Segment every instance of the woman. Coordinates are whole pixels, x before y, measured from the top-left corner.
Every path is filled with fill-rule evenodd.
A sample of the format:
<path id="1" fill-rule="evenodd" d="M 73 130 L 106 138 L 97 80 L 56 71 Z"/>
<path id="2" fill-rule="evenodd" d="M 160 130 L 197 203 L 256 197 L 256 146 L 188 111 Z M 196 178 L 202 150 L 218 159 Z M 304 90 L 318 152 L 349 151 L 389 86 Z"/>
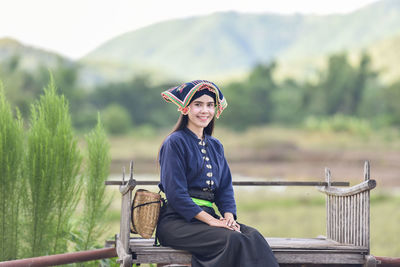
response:
<path id="1" fill-rule="evenodd" d="M 156 234 L 162 245 L 192 252 L 192 266 L 213 266 L 218 267 L 225 266 L 230 267 L 241 266 L 252 267 L 279 266 L 268 244 L 263 237 L 257 230 L 236 221 L 236 207 L 230 170 L 224 155 L 223 147 L 219 141 L 212 136 L 215 117 L 219 117 L 227 104 L 220 90 L 214 83 L 203 80 L 197 80 L 168 90 L 162 93 L 163 98 L 168 102 L 172 102 L 179 106 L 178 110 L 182 113 L 174 130 L 164 141 L 159 152 L 160 174 L 160 188 L 166 195 L 167 203 L 162 208 Z M 214 202 L 222 216 L 218 216 L 213 208 Z"/>

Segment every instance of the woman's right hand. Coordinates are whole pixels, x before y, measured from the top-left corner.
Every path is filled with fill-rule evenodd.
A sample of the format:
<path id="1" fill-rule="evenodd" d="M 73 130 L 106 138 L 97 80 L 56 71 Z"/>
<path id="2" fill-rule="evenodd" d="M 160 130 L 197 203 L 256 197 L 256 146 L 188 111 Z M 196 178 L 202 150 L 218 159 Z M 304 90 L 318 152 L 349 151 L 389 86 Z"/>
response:
<path id="1" fill-rule="evenodd" d="M 235 230 L 233 228 L 228 226 L 226 220 L 224 219 L 220 219 L 220 220 L 213 218 L 215 220 L 212 220 L 209 224 L 210 226 L 226 228 L 231 230 Z"/>
<path id="2" fill-rule="evenodd" d="M 231 227 L 228 226 L 226 221 L 223 219 L 220 220 L 215 218 L 206 212 L 205 211 L 201 211 L 194 217 L 197 219 L 211 226 L 216 227 L 227 228 L 225 229 L 236 230 Z"/>

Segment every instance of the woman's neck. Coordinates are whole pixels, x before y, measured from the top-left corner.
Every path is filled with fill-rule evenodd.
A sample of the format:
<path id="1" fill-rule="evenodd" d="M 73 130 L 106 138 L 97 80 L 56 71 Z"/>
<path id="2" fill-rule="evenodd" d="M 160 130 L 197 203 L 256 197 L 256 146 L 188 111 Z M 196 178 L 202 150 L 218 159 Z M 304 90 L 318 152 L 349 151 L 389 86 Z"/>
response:
<path id="1" fill-rule="evenodd" d="M 199 139 L 203 139 L 204 137 L 204 128 L 200 127 L 195 127 L 189 123 L 188 122 L 187 128 L 195 134 Z"/>

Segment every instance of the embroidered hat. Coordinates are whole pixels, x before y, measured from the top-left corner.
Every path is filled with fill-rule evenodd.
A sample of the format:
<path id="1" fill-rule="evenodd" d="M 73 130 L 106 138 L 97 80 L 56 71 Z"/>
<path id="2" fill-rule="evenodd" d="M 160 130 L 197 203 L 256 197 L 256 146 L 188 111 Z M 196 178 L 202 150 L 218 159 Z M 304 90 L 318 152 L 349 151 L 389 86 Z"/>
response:
<path id="1" fill-rule="evenodd" d="M 218 119 L 222 112 L 227 106 L 227 102 L 223 95 L 218 86 L 211 82 L 206 80 L 197 80 L 190 82 L 182 84 L 182 85 L 171 88 L 161 93 L 161 94 L 165 101 L 175 103 L 178 107 L 178 111 L 185 115 L 187 114 L 189 105 L 196 92 L 203 90 L 208 90 L 215 94 L 217 110 L 216 116 Z"/>

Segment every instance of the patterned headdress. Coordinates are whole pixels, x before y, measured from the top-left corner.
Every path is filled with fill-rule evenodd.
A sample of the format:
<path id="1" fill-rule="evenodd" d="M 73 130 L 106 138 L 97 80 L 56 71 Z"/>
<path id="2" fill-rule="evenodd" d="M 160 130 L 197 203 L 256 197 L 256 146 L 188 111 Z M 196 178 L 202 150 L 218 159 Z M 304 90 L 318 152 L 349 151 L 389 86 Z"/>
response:
<path id="1" fill-rule="evenodd" d="M 227 106 L 227 102 L 217 85 L 209 81 L 205 80 L 197 80 L 190 82 L 182 84 L 182 85 L 171 88 L 161 93 L 161 94 L 165 101 L 174 103 L 178 106 L 178 110 L 183 114 L 187 114 L 188 110 L 188 105 L 190 104 L 191 100 L 196 92 L 203 90 L 208 90 L 212 92 L 216 95 L 216 101 L 217 111 L 216 116 L 218 119 L 222 112 Z"/>

